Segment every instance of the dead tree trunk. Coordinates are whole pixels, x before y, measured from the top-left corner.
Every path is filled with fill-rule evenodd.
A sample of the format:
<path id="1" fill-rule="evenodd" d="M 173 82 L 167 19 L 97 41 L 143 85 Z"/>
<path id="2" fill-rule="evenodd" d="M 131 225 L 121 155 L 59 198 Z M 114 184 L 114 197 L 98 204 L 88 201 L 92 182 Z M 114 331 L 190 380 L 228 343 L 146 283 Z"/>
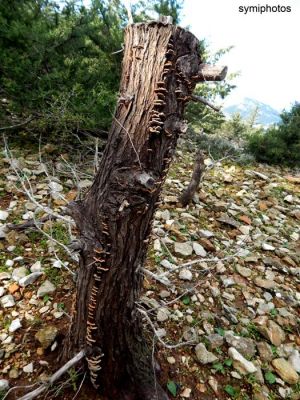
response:
<path id="1" fill-rule="evenodd" d="M 143 277 L 142 267 L 145 259 L 153 215 L 157 207 L 162 185 L 175 149 L 178 136 L 187 129 L 183 117 L 184 108 L 197 82 L 205 79 L 198 51 L 198 41 L 191 33 L 170 24 L 152 22 L 129 25 L 125 30 L 125 47 L 119 100 L 107 143 L 97 175 L 89 192 L 83 201 L 70 204 L 70 213 L 78 225 L 82 247 L 73 320 L 65 347 L 65 356 L 70 357 L 80 350 L 85 348 L 87 364 L 92 383 L 110 399 L 160 400 L 168 398 L 157 382 L 153 372 L 152 358 L 142 333 L 142 319 L 136 305 L 142 289 Z"/>
<path id="2" fill-rule="evenodd" d="M 204 158 L 203 154 L 201 150 L 197 150 L 192 176 L 191 181 L 187 188 L 184 190 L 180 198 L 180 200 L 181 204 L 185 207 L 187 205 L 192 201 L 193 197 L 199 186 L 202 175 L 205 169 Z"/>

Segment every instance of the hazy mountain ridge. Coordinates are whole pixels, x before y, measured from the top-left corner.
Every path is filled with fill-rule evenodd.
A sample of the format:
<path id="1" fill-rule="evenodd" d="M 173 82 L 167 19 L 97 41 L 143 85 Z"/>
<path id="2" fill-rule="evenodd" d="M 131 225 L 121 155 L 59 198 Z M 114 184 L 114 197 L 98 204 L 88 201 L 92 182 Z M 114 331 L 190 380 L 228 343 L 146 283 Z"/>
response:
<path id="1" fill-rule="evenodd" d="M 248 98 L 244 98 L 240 103 L 229 106 L 224 108 L 223 111 L 226 116 L 230 116 L 236 113 L 240 113 L 243 119 L 248 119 L 252 116 L 254 111 L 258 108 L 258 112 L 255 121 L 256 124 L 267 126 L 276 123 L 280 122 L 280 113 L 275 109 L 269 105 L 254 99 Z"/>

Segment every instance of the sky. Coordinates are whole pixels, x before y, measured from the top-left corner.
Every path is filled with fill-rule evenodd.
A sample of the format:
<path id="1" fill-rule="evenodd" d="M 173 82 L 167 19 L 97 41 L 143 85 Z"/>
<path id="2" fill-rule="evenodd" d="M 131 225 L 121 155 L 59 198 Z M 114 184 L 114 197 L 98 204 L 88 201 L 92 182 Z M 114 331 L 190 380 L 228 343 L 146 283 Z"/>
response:
<path id="1" fill-rule="evenodd" d="M 288 108 L 296 101 L 300 101 L 300 0 L 183 0 L 183 16 L 180 26 L 187 26 L 200 39 L 205 38 L 211 50 L 213 51 L 233 45 L 233 49 L 220 60 L 220 64 L 228 66 L 229 73 L 240 71 L 240 76 L 233 82 L 238 86 L 224 101 L 223 105 L 235 104 L 245 97 L 249 97 L 265 103 L 280 111 Z M 258 6 L 265 6 L 266 4 L 270 6 L 291 7 L 291 12 L 245 13 L 245 8 L 239 13 L 239 7 Z"/>

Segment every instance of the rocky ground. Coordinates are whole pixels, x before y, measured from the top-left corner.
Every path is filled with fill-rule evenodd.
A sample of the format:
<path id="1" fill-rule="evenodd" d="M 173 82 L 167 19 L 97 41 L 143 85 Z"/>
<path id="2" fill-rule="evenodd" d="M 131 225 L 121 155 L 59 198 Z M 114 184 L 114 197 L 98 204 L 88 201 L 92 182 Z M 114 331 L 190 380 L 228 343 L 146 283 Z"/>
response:
<path id="1" fill-rule="evenodd" d="M 189 208 L 181 208 L 177 198 L 190 179 L 193 163 L 192 154 L 179 150 L 166 181 L 161 208 L 157 211 L 153 227 L 153 238 L 146 265 L 145 288 L 139 307 L 144 316 L 149 343 L 155 345 L 157 357 L 162 367 L 161 382 L 169 393 L 170 398 L 264 400 L 271 399 L 300 399 L 300 334 L 299 315 L 300 293 L 300 228 L 300 175 L 294 171 L 259 165 L 241 167 L 228 160 L 218 163 L 206 158 L 207 169 L 200 189 Z M 61 155 L 53 146 L 44 146 L 39 155 L 16 147 L 9 158 L 5 153 L 0 160 L 0 250 L 0 391 L 4 392 L 16 385 L 30 385 L 51 375 L 57 368 L 57 358 L 62 348 L 62 339 L 69 326 L 76 262 L 66 251 L 66 246 L 76 233 L 71 220 L 46 220 L 37 227 L 20 230 L 12 229 L 10 224 L 23 224 L 33 219 L 43 220 L 50 208 L 55 213 L 61 213 L 66 202 L 74 199 L 90 185 L 93 171 L 92 163 L 73 164 L 68 154 Z M 71 369 L 62 382 L 51 388 L 45 398 L 96 398 L 86 397 L 82 371 Z M 22 392 L 12 390 L 6 398 L 15 399 Z"/>

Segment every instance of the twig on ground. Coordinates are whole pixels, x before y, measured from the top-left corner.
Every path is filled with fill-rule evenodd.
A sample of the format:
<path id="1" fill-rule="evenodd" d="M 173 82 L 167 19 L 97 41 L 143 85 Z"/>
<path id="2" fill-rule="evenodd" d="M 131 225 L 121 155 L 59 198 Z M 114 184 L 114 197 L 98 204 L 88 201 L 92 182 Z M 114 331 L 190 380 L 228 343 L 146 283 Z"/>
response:
<path id="1" fill-rule="evenodd" d="M 21 400 L 31 400 L 35 398 L 41 394 L 51 386 L 56 381 L 63 375 L 71 368 L 84 358 L 85 354 L 85 353 L 84 349 L 78 353 L 70 360 L 56 372 L 44 383 L 38 388 L 28 393 L 20 398 L 18 399 Z"/>

